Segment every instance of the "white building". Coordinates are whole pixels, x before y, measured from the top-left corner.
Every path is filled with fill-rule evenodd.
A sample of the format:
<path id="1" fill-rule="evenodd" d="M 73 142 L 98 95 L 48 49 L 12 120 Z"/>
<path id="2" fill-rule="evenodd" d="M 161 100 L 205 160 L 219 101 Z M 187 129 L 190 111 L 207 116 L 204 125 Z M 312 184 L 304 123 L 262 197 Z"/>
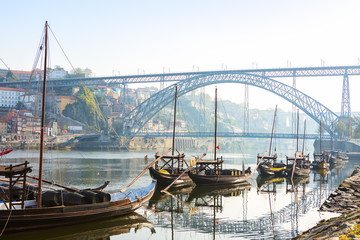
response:
<path id="1" fill-rule="evenodd" d="M 0 87 L 0 107 L 11 108 L 15 108 L 18 103 L 19 102 L 21 101 L 20 97 L 25 94 L 25 90 L 23 89 L 12 88 Z"/>
<path id="2" fill-rule="evenodd" d="M 57 68 L 50 70 L 49 78 L 54 79 L 59 79 L 66 78 L 66 77 L 68 73 L 68 72 L 63 69 L 64 68 L 57 67 Z"/>

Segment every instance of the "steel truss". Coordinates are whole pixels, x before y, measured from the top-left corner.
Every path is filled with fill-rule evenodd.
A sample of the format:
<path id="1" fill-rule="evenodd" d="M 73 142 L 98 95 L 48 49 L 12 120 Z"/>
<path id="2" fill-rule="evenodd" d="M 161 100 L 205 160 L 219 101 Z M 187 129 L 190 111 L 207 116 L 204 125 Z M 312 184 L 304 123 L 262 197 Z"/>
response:
<path id="1" fill-rule="evenodd" d="M 360 66 L 336 66 L 332 67 L 316 67 L 294 68 L 261 69 L 234 70 L 214 71 L 191 72 L 175 73 L 151 74 L 136 75 L 116 76 L 80 78 L 51 79 L 51 87 L 67 87 L 84 86 L 82 85 L 90 86 L 99 85 L 118 86 L 122 84 L 143 83 L 175 82 L 182 81 L 186 81 L 197 76 L 225 74 L 245 74 L 260 75 L 266 77 L 278 78 L 281 77 L 305 77 L 328 76 L 341 76 L 360 75 Z M 22 81 L 20 82 L 4 82 L 0 83 L 0 87 L 7 87 L 26 88 L 28 81 Z M 32 80 L 30 88 L 36 88 L 37 82 Z"/>
<path id="2" fill-rule="evenodd" d="M 323 121 L 324 129 L 333 135 L 333 127 L 338 120 L 339 117 L 329 109 L 314 99 L 302 92 L 285 84 L 265 76 L 242 73 L 236 73 L 223 72 L 215 74 L 214 73 L 195 76 L 188 80 L 176 83 L 158 92 L 147 99 L 125 116 L 124 125 L 126 129 L 124 135 L 131 136 L 129 135 L 137 134 L 148 121 L 163 108 L 174 99 L 175 85 L 178 85 L 178 97 L 198 88 L 209 85 L 223 83 L 237 83 L 246 84 L 261 88 L 271 92 L 283 98 L 296 106 L 317 122 Z"/>

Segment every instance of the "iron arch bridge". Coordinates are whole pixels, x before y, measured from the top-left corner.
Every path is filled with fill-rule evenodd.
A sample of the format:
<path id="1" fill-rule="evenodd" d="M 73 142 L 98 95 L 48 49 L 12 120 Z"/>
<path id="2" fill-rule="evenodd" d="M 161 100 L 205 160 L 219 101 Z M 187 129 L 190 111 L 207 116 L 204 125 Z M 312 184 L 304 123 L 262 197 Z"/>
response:
<path id="1" fill-rule="evenodd" d="M 147 99 L 125 116 L 124 123 L 125 128 L 124 133 L 125 136 L 130 136 L 138 133 L 151 118 L 174 99 L 175 89 L 176 84 L 178 88 L 178 97 L 198 88 L 205 86 L 222 83 L 235 83 L 246 84 L 264 89 L 273 93 L 283 98 L 296 106 L 317 122 L 322 121 L 324 129 L 333 135 L 333 125 L 337 122 L 339 117 L 329 109 L 314 99 L 302 92 L 290 86 L 265 76 L 244 73 L 228 72 L 219 72 L 217 73 L 211 73 L 195 76 L 187 80 L 176 83 L 158 92 Z"/>

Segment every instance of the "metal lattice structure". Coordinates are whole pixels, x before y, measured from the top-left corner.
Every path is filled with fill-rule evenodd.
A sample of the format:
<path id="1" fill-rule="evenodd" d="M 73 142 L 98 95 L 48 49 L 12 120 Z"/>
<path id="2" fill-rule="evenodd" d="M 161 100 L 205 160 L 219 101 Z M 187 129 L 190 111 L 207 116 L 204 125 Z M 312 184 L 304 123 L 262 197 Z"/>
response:
<path id="1" fill-rule="evenodd" d="M 91 86 L 101 85 L 114 86 L 118 86 L 122 84 L 150 83 L 187 81 L 197 76 L 202 76 L 212 74 L 220 74 L 224 73 L 233 74 L 245 74 L 260 75 L 265 77 L 278 78 L 287 77 L 291 78 L 296 77 L 306 77 L 329 76 L 346 76 L 360 75 L 360 66 L 335 66 L 331 67 L 315 67 L 293 68 L 258 69 L 232 70 L 213 71 L 191 72 L 172 73 L 152 74 L 134 75 L 116 76 L 81 78 L 75 78 L 53 79 L 50 81 L 53 88 L 60 87 Z M 23 81 L 21 82 L 1 82 L 0 87 L 7 87 L 26 88 L 29 81 Z M 37 88 L 37 82 L 32 80 L 30 88 Z"/>
<path id="2" fill-rule="evenodd" d="M 309 96 L 285 84 L 261 75 L 257 75 L 242 73 L 234 73 L 236 72 L 229 72 L 209 73 L 207 74 L 195 76 L 188 80 L 177 83 L 178 91 L 178 97 L 203 86 L 222 83 L 237 83 L 246 84 L 264 89 L 273 93 L 283 98 L 296 106 L 308 115 L 318 123 L 321 121 L 324 123 L 324 128 L 330 133 L 332 133 L 332 127 L 334 122 L 338 121 L 338 116 L 326 107 Z M 174 84 L 153 95 L 130 112 L 125 118 L 124 123 L 126 130 L 123 134 L 129 136 L 139 132 L 145 124 L 174 98 L 175 84 Z"/>
<path id="3" fill-rule="evenodd" d="M 348 76 L 349 75 L 344 75 L 343 82 L 342 103 L 341 101 L 341 117 L 350 117 L 351 115 L 350 98 L 349 78 Z"/>

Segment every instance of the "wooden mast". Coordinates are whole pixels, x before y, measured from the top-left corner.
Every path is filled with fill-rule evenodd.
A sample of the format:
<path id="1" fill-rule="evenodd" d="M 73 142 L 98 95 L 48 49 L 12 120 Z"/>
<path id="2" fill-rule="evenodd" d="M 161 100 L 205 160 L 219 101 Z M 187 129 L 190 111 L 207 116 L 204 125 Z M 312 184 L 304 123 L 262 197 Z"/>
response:
<path id="1" fill-rule="evenodd" d="M 38 186 L 37 207 L 41 209 L 42 201 L 42 193 L 41 195 L 42 189 L 42 180 L 43 160 L 43 155 L 44 135 L 45 115 L 45 106 L 46 86 L 47 65 L 47 55 L 48 27 L 48 23 L 46 20 L 45 27 L 45 36 L 44 49 L 45 53 L 44 62 L 43 91 L 42 98 L 42 110 L 41 125 L 40 144 L 40 148 L 39 169 L 39 175 Z"/>
<path id="2" fill-rule="evenodd" d="M 173 157 L 174 156 L 175 142 L 175 137 L 176 121 L 176 114 L 177 98 L 177 85 L 175 85 L 175 89 L 174 104 L 174 117 L 173 130 L 172 147 L 172 155 Z M 173 166 L 174 164 L 174 159 L 172 156 L 172 163 L 172 167 L 175 167 Z"/>
<path id="3" fill-rule="evenodd" d="M 299 134 L 299 109 L 297 109 L 297 141 L 296 148 L 296 152 L 298 152 L 299 142 L 298 144 L 299 140 L 298 136 Z"/>
<path id="4" fill-rule="evenodd" d="M 320 148 L 322 147 L 321 144 L 321 137 L 322 125 L 321 124 L 322 120 L 320 120 L 320 147 L 319 145 L 320 151 L 320 155 L 322 153 L 322 149 Z"/>
<path id="5" fill-rule="evenodd" d="M 304 154 L 304 150 L 305 140 L 306 124 L 306 118 L 304 121 L 304 130 L 303 143 L 302 154 Z"/>
<path id="6" fill-rule="evenodd" d="M 217 145 L 217 88 L 215 88 L 215 125 L 214 134 L 215 142 L 214 140 L 215 144 L 214 157 L 214 161 L 218 160 L 216 159 Z"/>
<path id="7" fill-rule="evenodd" d="M 271 137 L 269 151 L 269 156 L 271 156 L 271 152 L 272 142 L 274 130 L 275 123 L 277 110 L 277 104 L 276 106 L 274 116 L 272 128 Z"/>

